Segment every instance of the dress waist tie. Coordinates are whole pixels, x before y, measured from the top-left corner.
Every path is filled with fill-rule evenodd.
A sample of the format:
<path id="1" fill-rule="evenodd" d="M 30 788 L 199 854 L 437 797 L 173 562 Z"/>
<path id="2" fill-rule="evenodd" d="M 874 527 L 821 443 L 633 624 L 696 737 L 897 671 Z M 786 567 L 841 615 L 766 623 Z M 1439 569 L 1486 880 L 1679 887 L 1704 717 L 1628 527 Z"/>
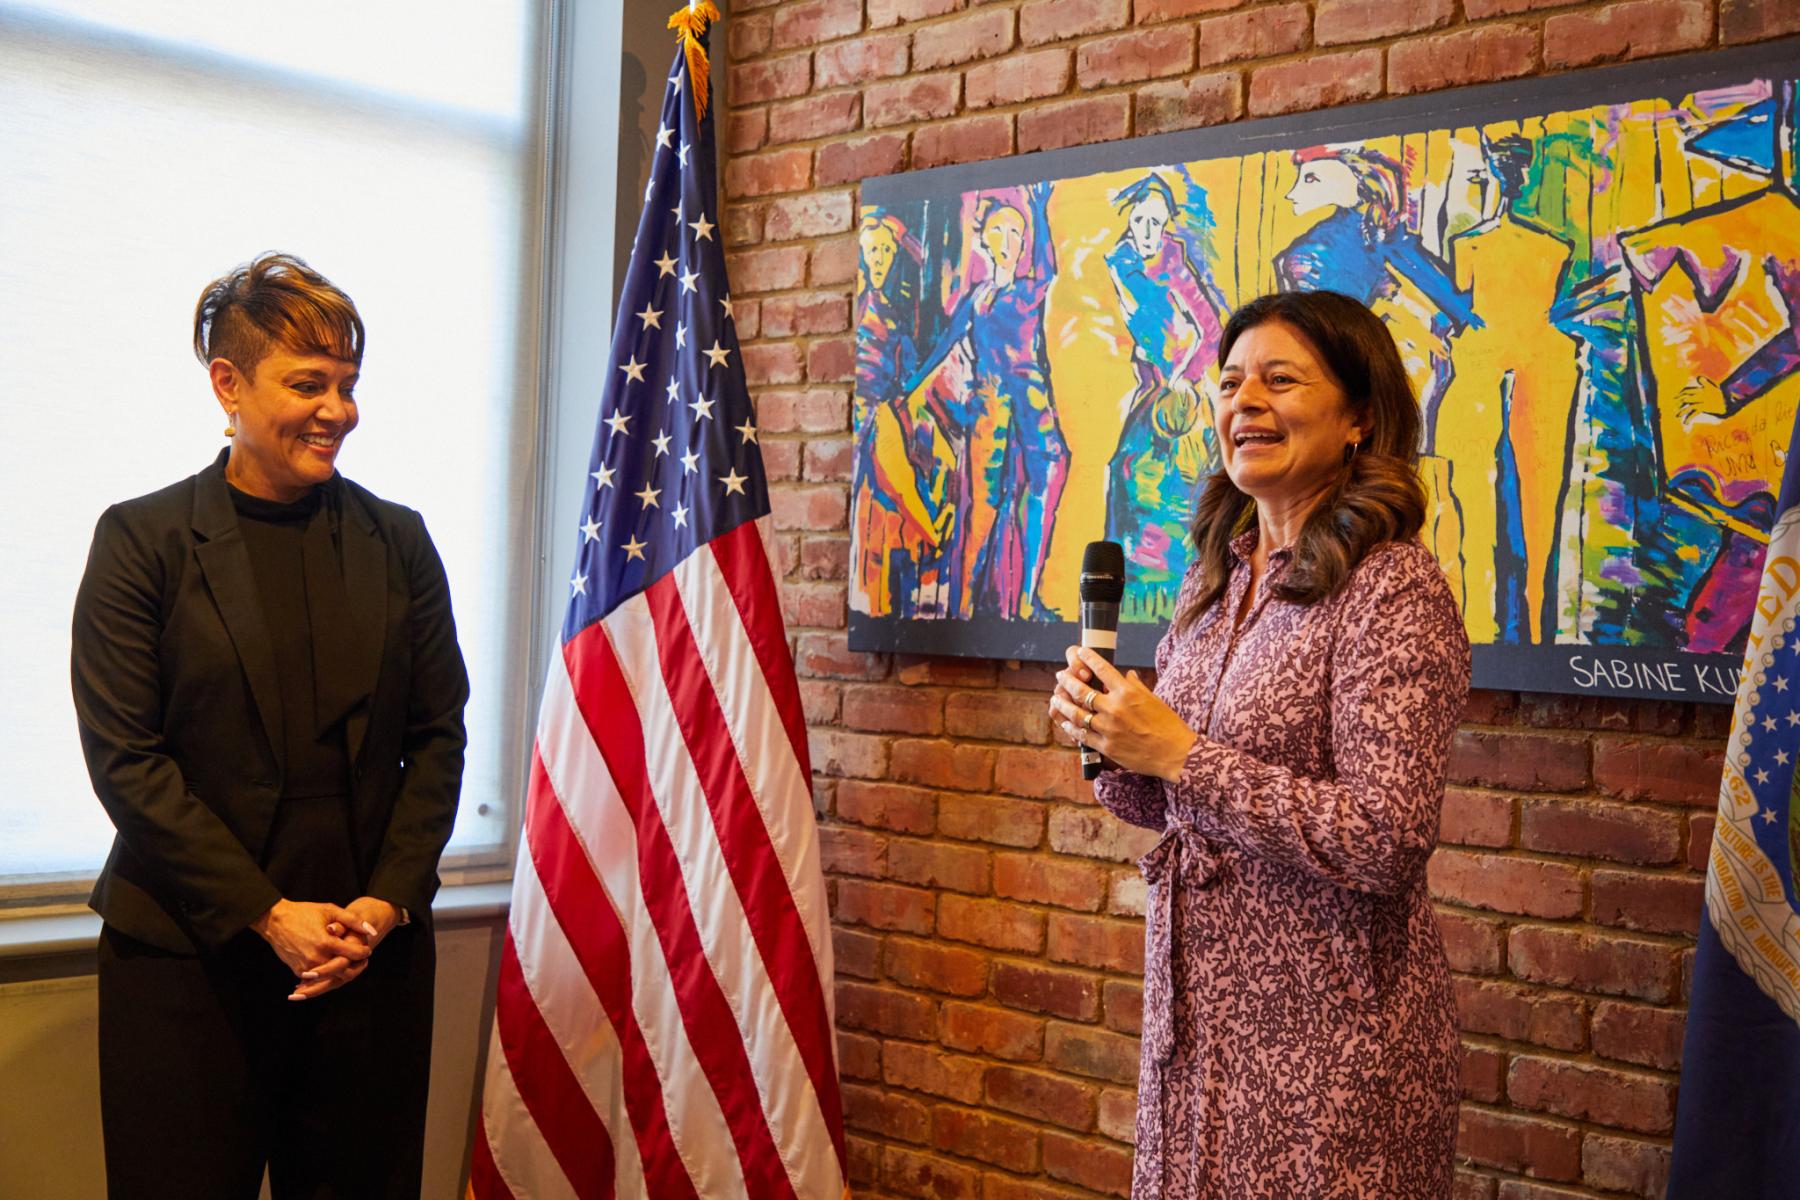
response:
<path id="1" fill-rule="evenodd" d="M 1147 921 L 1145 983 L 1143 1001 L 1143 1052 L 1159 1065 L 1167 1062 L 1173 1047 L 1173 1008 L 1172 975 L 1174 967 L 1176 902 L 1179 892 L 1186 887 L 1201 888 L 1210 883 L 1218 869 L 1218 858 L 1208 840 L 1185 821 L 1169 824 L 1159 841 L 1138 862 L 1151 891 L 1152 902 Z"/>
<path id="2" fill-rule="evenodd" d="M 1216 877 L 1220 862 L 1210 842 L 1187 822 L 1171 822 L 1153 848 L 1138 861 L 1151 892 L 1147 915 L 1145 976 L 1142 1019 L 1142 1053 L 1154 1069 L 1145 1073 L 1151 1094 L 1140 1096 L 1140 1104 L 1154 1105 L 1161 1127 L 1163 1075 L 1173 1050 L 1175 923 L 1179 894 L 1186 888 L 1204 888 Z M 1163 1144 L 1140 1145 L 1136 1179 L 1150 1182 L 1149 1196 L 1161 1196 Z M 1170 1131 L 1164 1126 L 1161 1139 L 1166 1140 Z"/>

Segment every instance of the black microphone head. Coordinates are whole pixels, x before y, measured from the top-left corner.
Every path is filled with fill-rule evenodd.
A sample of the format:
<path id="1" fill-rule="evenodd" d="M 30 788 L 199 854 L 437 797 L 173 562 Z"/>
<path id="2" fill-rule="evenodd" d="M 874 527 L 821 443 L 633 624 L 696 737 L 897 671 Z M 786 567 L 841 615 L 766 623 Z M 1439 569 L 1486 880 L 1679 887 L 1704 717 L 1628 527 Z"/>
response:
<path id="1" fill-rule="evenodd" d="M 1089 543 L 1085 550 L 1081 569 L 1079 598 L 1083 602 L 1117 603 L 1122 600 L 1125 584 L 1125 564 L 1122 546 L 1118 542 L 1101 540 Z"/>

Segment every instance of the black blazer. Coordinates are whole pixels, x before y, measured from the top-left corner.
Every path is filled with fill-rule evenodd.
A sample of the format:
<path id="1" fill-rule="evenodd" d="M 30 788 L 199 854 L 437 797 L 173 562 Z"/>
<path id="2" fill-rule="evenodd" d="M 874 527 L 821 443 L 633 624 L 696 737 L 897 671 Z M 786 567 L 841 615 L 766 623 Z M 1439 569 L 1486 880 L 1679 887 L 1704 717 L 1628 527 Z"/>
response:
<path id="1" fill-rule="evenodd" d="M 284 751 L 276 663 L 256 594 L 251 565 L 225 481 L 223 453 L 210 467 L 165 489 L 109 507 L 99 520 L 73 614 L 72 681 L 81 739 L 93 787 L 119 832 L 89 902 L 107 923 L 127 935 L 176 952 L 219 948 L 282 897 L 258 865 L 282 789 Z M 355 624 L 353 669 L 364 697 L 346 721 L 352 776 L 351 818 L 363 891 L 426 918 L 438 884 L 437 863 L 451 832 L 463 767 L 467 678 L 456 637 L 445 572 L 420 516 L 338 476 L 327 486 L 338 490 L 340 556 Z"/>

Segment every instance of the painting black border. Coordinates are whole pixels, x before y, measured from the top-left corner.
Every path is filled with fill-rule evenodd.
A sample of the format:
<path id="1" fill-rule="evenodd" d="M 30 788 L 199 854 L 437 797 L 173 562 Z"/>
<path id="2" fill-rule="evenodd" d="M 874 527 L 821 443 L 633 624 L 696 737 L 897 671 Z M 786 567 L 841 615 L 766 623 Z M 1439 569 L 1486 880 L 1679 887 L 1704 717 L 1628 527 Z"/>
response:
<path id="1" fill-rule="evenodd" d="M 897 205 L 984 189 L 1079 177 L 1098 173 L 1392 136 L 1543 115 L 1551 111 L 1644 99 L 1648 91 L 1678 96 L 1759 73 L 1800 73 L 1800 36 L 1766 42 L 1340 106 L 1324 110 L 1263 118 L 866 179 L 860 187 L 862 206 Z M 1668 700 L 1733 701 L 1740 656 L 1624 646 L 1490 644 L 1473 647 L 1475 687 Z M 851 650 L 1061 662 L 1064 648 L 1079 639 L 1077 624 L 1005 621 L 995 618 L 921 620 L 875 617 L 849 612 L 848 642 Z M 1121 629 L 1118 656 L 1122 665 L 1151 666 L 1162 626 L 1134 625 Z"/>

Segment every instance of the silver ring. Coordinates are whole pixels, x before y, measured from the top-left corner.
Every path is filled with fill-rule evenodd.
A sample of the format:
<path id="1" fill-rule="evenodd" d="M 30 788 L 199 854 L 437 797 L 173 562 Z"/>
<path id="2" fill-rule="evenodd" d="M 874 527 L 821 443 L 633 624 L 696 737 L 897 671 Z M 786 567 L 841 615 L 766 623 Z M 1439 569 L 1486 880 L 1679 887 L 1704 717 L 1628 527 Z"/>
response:
<path id="1" fill-rule="evenodd" d="M 1092 712 L 1096 711 L 1096 702 L 1098 694 L 1097 689 L 1090 688 L 1089 692 L 1082 702 L 1083 707 Z"/>

